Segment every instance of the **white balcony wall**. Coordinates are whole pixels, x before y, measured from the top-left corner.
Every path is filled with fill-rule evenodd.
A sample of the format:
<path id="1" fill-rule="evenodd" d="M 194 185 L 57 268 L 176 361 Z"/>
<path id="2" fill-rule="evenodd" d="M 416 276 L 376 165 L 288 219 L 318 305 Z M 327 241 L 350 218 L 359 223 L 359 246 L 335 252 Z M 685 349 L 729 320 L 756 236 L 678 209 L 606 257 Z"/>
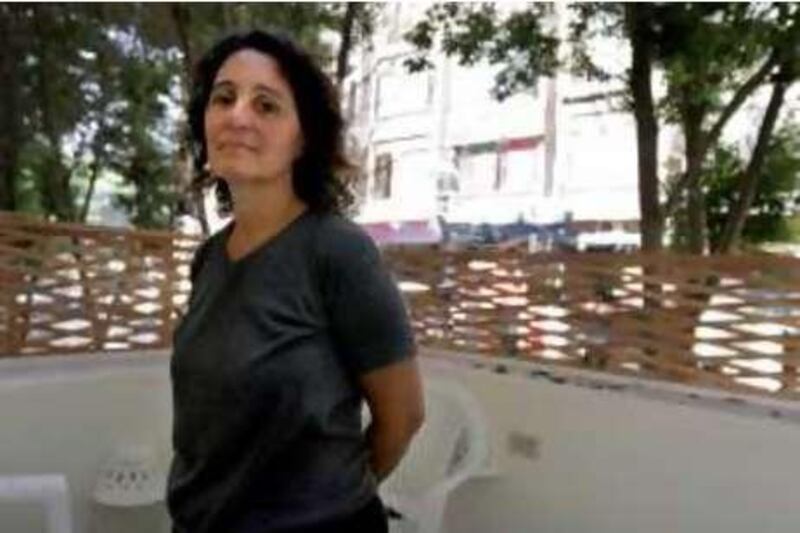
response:
<path id="1" fill-rule="evenodd" d="M 561 533 L 583 531 L 598 533 L 659 533 L 724 531 L 728 533 L 795 533 L 800 522 L 800 481 L 795 454 L 800 447 L 800 423 L 797 416 L 781 420 L 740 412 L 736 403 L 725 409 L 670 400 L 647 398 L 628 392 L 595 389 L 508 374 L 502 375 L 426 356 L 422 365 L 424 373 L 459 380 L 475 393 L 489 421 L 497 474 L 471 482 L 456 492 L 447 511 L 447 531 L 460 533 L 513 532 Z M 170 402 L 167 355 L 144 356 L 108 355 L 0 361 L 0 474 L 64 472 L 70 484 L 76 532 L 100 531 L 107 533 L 168 531 L 164 506 L 120 512 L 91 506 L 90 498 L 96 471 L 116 445 L 134 441 L 155 444 L 165 469 L 169 454 Z M 3 533 L 33 533 L 44 523 L 33 507 L 1 506 L 0 529 Z M 509 452 L 508 443 L 512 431 L 538 440 L 538 451 L 532 459 Z M 774 402 L 777 409 L 798 411 L 798 405 Z"/>
<path id="2" fill-rule="evenodd" d="M 632 396 L 624 393 L 533 381 L 527 377 L 500 375 L 442 364 L 428 366 L 427 372 L 459 379 L 476 393 L 490 420 L 499 476 L 474 481 L 457 492 L 447 512 L 448 531 L 460 533 L 510 532 L 565 533 L 582 532 L 605 533 L 696 533 L 707 532 L 748 533 L 755 532 L 788 533 L 797 531 L 800 515 L 796 451 L 800 445 L 800 423 L 758 418 L 711 408 Z M 539 440 L 539 455 L 534 461 L 507 452 L 510 432 L 523 432 Z"/>
<path id="3" fill-rule="evenodd" d="M 162 469 L 168 464 L 171 416 L 167 361 L 164 355 L 136 357 L 102 354 L 77 357 L 32 358 L 28 360 L 0 360 L 0 475 L 31 473 L 61 473 L 66 475 L 71 495 L 75 533 L 167 533 L 169 524 L 164 507 L 157 505 L 135 510 L 105 508 L 92 503 L 91 496 L 98 471 L 117 446 L 136 443 L 152 446 L 157 450 Z M 4 533 L 32 533 L 43 531 L 43 514 L 34 506 L 0 505 L 0 530 Z"/>

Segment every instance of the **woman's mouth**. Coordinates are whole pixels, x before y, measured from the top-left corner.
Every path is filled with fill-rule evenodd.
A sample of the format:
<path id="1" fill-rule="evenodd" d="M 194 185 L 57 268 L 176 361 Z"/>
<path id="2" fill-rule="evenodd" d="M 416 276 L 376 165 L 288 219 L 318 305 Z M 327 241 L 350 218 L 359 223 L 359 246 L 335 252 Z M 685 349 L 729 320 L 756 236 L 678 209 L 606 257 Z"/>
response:
<path id="1" fill-rule="evenodd" d="M 256 151 L 256 147 L 240 142 L 225 142 L 218 145 L 218 150 L 231 150 L 238 151 L 236 150 Z"/>

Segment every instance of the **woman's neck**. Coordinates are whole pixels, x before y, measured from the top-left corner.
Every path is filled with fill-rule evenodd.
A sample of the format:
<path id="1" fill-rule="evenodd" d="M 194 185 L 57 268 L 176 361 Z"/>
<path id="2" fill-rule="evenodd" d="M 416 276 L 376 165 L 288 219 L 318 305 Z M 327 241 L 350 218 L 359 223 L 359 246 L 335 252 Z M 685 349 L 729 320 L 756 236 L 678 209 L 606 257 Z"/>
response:
<path id="1" fill-rule="evenodd" d="M 304 211 L 308 208 L 293 192 L 290 179 L 270 181 L 266 183 L 238 184 L 230 185 L 233 202 L 234 228 L 229 240 L 229 250 L 232 256 L 241 254 L 274 236 Z"/>

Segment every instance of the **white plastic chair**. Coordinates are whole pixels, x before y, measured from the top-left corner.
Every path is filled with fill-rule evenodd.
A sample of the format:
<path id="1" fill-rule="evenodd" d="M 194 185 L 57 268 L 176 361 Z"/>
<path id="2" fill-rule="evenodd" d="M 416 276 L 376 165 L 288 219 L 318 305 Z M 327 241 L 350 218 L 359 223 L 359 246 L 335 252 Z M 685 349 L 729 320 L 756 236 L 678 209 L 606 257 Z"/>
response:
<path id="1" fill-rule="evenodd" d="M 390 518 L 390 533 L 437 533 L 441 531 L 446 503 L 451 492 L 464 482 L 486 470 L 489 456 L 488 432 L 480 408 L 472 394 L 457 382 L 426 378 L 424 382 L 426 405 L 426 417 L 424 425 L 415 437 L 405 456 L 394 472 L 382 483 L 379 492 L 386 506 L 399 513 L 400 517 Z"/>
<path id="2" fill-rule="evenodd" d="M 48 533 L 72 533 L 72 524 L 68 486 L 65 476 L 61 474 L 44 474 L 42 475 L 0 475 L 0 502 L 11 503 L 19 503 L 36 502 L 42 505 L 46 513 L 47 527 Z"/>

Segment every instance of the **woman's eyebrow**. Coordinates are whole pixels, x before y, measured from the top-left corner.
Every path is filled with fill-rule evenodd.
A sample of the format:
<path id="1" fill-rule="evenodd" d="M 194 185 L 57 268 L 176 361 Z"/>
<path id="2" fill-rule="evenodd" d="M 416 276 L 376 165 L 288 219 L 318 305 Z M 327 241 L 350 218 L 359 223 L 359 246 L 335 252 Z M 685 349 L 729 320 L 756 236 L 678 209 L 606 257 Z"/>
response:
<path id="1" fill-rule="evenodd" d="M 226 80 L 222 80 L 220 81 L 214 82 L 212 86 L 212 90 L 223 88 L 231 87 L 235 87 L 235 84 L 233 82 Z"/>
<path id="2" fill-rule="evenodd" d="M 269 94 L 280 101 L 284 101 L 286 98 L 284 94 L 279 90 L 269 86 L 261 83 L 257 83 L 254 88 L 259 91 L 265 92 Z M 221 80 L 214 83 L 211 90 L 222 88 L 235 88 L 235 83 L 229 80 Z"/>
<path id="3" fill-rule="evenodd" d="M 285 100 L 285 95 L 279 90 L 264 84 L 259 83 L 255 86 L 257 90 L 266 92 L 274 97 L 279 100 Z"/>

